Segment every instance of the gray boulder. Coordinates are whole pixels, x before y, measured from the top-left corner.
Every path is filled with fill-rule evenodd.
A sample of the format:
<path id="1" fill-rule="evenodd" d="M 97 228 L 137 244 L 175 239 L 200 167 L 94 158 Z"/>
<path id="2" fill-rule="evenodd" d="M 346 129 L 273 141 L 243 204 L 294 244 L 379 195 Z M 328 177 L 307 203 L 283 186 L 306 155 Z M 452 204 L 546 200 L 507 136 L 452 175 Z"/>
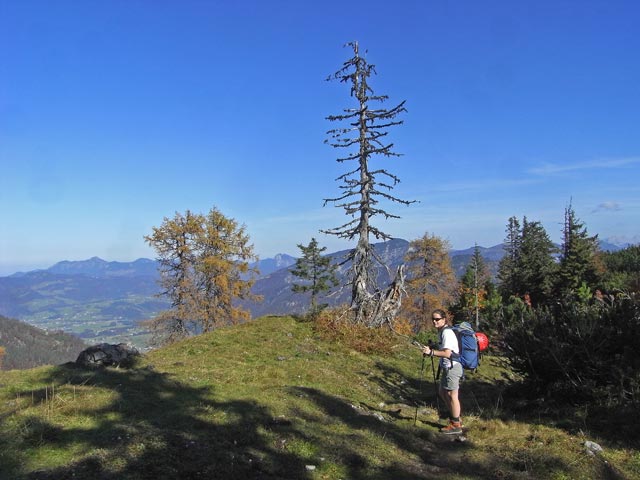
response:
<path id="1" fill-rule="evenodd" d="M 122 366 L 124 367 L 132 365 L 136 358 L 140 355 L 139 351 L 135 348 L 122 343 L 116 345 L 112 344 L 102 343 L 88 348 L 81 352 L 76 360 L 76 364 L 87 367 L 110 366 Z"/>

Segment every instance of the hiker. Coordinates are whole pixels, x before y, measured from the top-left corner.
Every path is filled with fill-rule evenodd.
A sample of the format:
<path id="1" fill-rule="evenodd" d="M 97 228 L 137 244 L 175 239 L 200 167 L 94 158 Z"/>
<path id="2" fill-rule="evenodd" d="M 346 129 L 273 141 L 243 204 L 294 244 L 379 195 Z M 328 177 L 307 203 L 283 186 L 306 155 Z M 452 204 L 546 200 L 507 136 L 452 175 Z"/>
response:
<path id="1" fill-rule="evenodd" d="M 449 411 L 449 424 L 441 428 L 439 431 L 445 434 L 458 434 L 462 433 L 462 426 L 460 417 L 461 411 L 461 406 L 458 393 L 460 381 L 463 375 L 463 366 L 457 361 L 450 360 L 451 353 L 460 353 L 457 338 L 454 332 L 451 328 L 445 328 L 450 326 L 445 312 L 441 309 L 433 310 L 432 317 L 432 322 L 437 329 L 439 334 L 439 345 L 438 349 L 432 348 L 428 345 L 423 347 L 423 354 L 440 358 L 440 369 L 442 373 L 438 393 L 445 403 Z"/>

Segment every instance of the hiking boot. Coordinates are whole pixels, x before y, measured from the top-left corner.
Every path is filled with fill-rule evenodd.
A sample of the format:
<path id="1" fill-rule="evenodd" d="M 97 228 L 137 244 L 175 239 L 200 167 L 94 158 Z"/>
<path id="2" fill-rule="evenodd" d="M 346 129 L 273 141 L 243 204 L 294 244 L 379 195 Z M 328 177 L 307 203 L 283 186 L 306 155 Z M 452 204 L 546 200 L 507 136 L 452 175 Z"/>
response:
<path id="1" fill-rule="evenodd" d="M 462 432 L 462 426 L 461 422 L 455 422 L 451 421 L 447 426 L 441 428 L 440 431 L 441 433 L 446 434 L 452 435 L 455 434 L 461 434 Z"/>
<path id="2" fill-rule="evenodd" d="M 438 415 L 438 423 L 445 425 L 449 425 L 452 421 L 448 413 L 443 413 Z M 459 421 L 461 429 L 462 428 L 464 428 L 464 424 L 462 423 L 462 419 L 461 416 Z"/>

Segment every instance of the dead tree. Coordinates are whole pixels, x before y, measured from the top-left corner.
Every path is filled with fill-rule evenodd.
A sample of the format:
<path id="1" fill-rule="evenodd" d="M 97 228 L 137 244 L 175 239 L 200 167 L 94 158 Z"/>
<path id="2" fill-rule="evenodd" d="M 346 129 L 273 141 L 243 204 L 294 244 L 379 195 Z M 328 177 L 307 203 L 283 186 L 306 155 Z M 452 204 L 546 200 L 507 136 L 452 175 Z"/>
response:
<path id="1" fill-rule="evenodd" d="M 327 131 L 330 138 L 324 141 L 335 148 L 344 149 L 346 153 L 336 160 L 340 163 L 356 162 L 356 167 L 337 178 L 342 194 L 334 198 L 325 199 L 324 204 L 331 202 L 337 207 L 343 208 L 351 220 L 341 226 L 321 232 L 352 240 L 357 238 L 357 244 L 344 263 L 351 261 L 350 283 L 352 291 L 351 305 L 355 312 L 355 322 L 373 325 L 380 324 L 380 303 L 386 296 L 381 294 L 375 281 L 374 262 L 383 263 L 375 255 L 370 240 L 371 235 L 380 240 L 390 240 L 391 236 L 372 225 L 369 220 L 378 215 L 388 218 L 400 218 L 378 206 L 381 199 L 408 205 L 415 202 L 400 199 L 390 194 L 391 190 L 400 182 L 399 178 L 384 169 L 370 169 L 369 162 L 374 157 L 396 157 L 401 155 L 392 151 L 394 144 L 386 141 L 387 129 L 403 123 L 397 116 L 406 111 L 404 101 L 392 108 L 372 108 L 374 102 L 384 102 L 389 97 L 375 94 L 369 83 L 370 76 L 375 73 L 375 67 L 359 54 L 358 42 L 348 43 L 353 50 L 354 56 L 345 62 L 340 70 L 327 79 L 351 84 L 350 94 L 357 102 L 355 108 L 346 108 L 343 114 L 326 117 L 329 121 L 341 123 L 340 127 Z M 398 274 L 394 283 L 399 280 Z"/>

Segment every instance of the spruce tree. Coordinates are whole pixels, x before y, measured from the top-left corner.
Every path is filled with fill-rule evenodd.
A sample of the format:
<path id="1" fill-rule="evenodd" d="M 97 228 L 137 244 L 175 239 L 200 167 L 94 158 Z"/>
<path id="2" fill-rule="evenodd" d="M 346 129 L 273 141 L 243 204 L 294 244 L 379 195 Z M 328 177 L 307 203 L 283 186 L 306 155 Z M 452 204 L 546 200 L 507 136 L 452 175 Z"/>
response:
<path id="1" fill-rule="evenodd" d="M 321 255 L 326 249 L 326 247 L 320 248 L 315 238 L 312 238 L 310 242 L 307 246 L 300 244 L 297 245 L 302 253 L 302 257 L 298 258 L 291 273 L 306 283 L 292 285 L 292 291 L 298 293 L 310 292 L 311 296 L 310 314 L 315 315 L 327 305 L 318 305 L 317 300 L 318 295 L 329 290 L 338 285 L 338 280 L 336 274 L 337 266 L 331 263 L 331 257 Z"/>
<path id="2" fill-rule="evenodd" d="M 598 236 L 589 236 L 585 225 L 576 216 L 571 204 L 565 210 L 565 218 L 563 232 L 563 240 L 559 270 L 555 287 L 556 294 L 560 299 L 574 297 L 583 285 L 589 288 L 595 288 L 600 281 L 602 271 L 604 267 L 600 262 L 598 255 L 599 251 Z"/>
<path id="3" fill-rule="evenodd" d="M 551 303 L 553 286 L 557 270 L 557 266 L 553 255 L 558 251 L 550 239 L 541 223 L 537 221 L 530 222 L 524 217 L 520 244 L 519 267 L 519 282 L 523 294 L 528 293 L 533 306 Z"/>
<path id="4" fill-rule="evenodd" d="M 551 302 L 552 298 L 553 284 L 557 268 L 553 255 L 556 253 L 556 248 L 549 238 L 543 226 L 537 221 L 530 221 L 523 216 L 522 227 L 516 217 L 510 217 L 507 229 L 508 234 L 505 243 L 505 255 L 501 261 L 499 267 L 498 278 L 500 282 L 500 289 L 503 299 L 507 300 L 511 295 L 523 298 L 527 296 L 532 306 Z"/>
<path id="5" fill-rule="evenodd" d="M 476 245 L 471 259 L 465 270 L 465 272 L 460 280 L 459 292 L 458 299 L 453 309 L 455 315 L 475 324 L 475 328 L 479 330 L 481 312 L 484 308 L 487 291 L 487 283 L 490 282 L 490 275 L 487 268 L 486 263 L 480 252 L 480 248 Z"/>
<path id="6" fill-rule="evenodd" d="M 324 142 L 346 152 L 336 160 L 340 163 L 356 163 L 348 172 L 338 177 L 342 193 L 337 197 L 325 199 L 324 205 L 330 202 L 344 210 L 351 220 L 340 226 L 322 232 L 350 240 L 357 239 L 357 244 L 346 261 L 351 261 L 350 283 L 352 291 L 351 301 L 357 323 L 375 324 L 376 319 L 369 318 L 378 307 L 370 302 L 377 289 L 372 269 L 375 256 L 369 237 L 388 241 L 392 237 L 371 224 L 371 219 L 379 215 L 387 219 L 400 217 L 388 212 L 379 206 L 380 199 L 407 205 L 413 202 L 396 198 L 389 192 L 400 182 L 399 178 L 386 170 L 370 168 L 370 161 L 376 157 L 396 157 L 400 155 L 393 151 L 394 144 L 385 139 L 389 128 L 404 123 L 396 118 L 405 111 L 404 101 L 389 109 L 374 106 L 387 100 L 387 95 L 376 95 L 370 83 L 371 76 L 376 73 L 374 65 L 369 63 L 360 53 L 358 42 L 348 43 L 354 55 L 344 63 L 342 68 L 328 78 L 349 84 L 351 97 L 355 99 L 355 105 L 345 109 L 343 114 L 327 116 L 329 122 L 337 122 L 342 125 L 328 131 L 329 138 Z"/>
<path id="7" fill-rule="evenodd" d="M 499 264 L 497 277 L 499 282 L 499 290 L 504 300 L 508 299 L 512 295 L 517 295 L 523 293 L 520 289 L 519 259 L 520 255 L 521 231 L 520 223 L 516 217 L 514 216 L 509 218 L 506 231 L 507 235 L 504 242 L 504 255 Z"/>

